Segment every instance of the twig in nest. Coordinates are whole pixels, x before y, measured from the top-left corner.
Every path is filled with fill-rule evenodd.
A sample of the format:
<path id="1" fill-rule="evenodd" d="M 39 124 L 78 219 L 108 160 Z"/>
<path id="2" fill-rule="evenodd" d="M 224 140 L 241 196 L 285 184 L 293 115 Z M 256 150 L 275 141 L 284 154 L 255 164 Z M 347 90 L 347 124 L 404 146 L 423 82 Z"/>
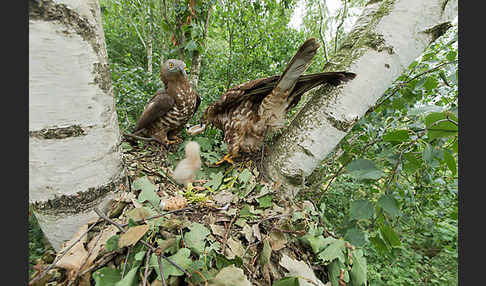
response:
<path id="1" fill-rule="evenodd" d="M 89 251 L 87 256 L 84 259 L 80 267 L 76 273 L 73 280 L 71 280 L 68 284 L 68 286 L 71 285 L 72 282 L 76 282 L 79 277 L 83 275 L 78 275 L 80 274 L 80 270 L 84 267 L 88 260 L 88 259 L 92 254 L 102 235 L 102 232 L 100 232 L 93 246 Z M 83 274 L 84 276 L 84 273 Z"/>
<path id="2" fill-rule="evenodd" d="M 234 215 L 231 221 L 230 222 L 230 223 L 225 231 L 224 239 L 223 240 L 222 253 L 224 254 L 225 249 L 227 240 L 227 237 L 232 225 L 235 220 L 237 216 L 235 215 Z"/>
<path id="3" fill-rule="evenodd" d="M 123 266 L 122 271 L 121 278 L 123 279 L 125 272 L 128 259 L 130 253 L 131 247 L 128 247 L 127 252 Z"/>
<path id="4" fill-rule="evenodd" d="M 188 210 L 193 208 L 191 207 L 186 207 L 180 209 L 168 211 L 162 214 L 157 215 L 144 219 L 142 219 L 135 221 L 136 224 L 143 223 L 149 220 L 162 217 L 169 214 L 183 211 Z M 128 226 L 128 223 L 120 225 L 121 227 L 125 227 Z"/>
<path id="5" fill-rule="evenodd" d="M 159 266 L 159 270 L 161 275 L 162 285 L 166 286 L 166 283 L 164 274 L 162 264 L 162 259 L 161 261 L 162 255 L 161 253 L 157 255 L 157 258 Z"/>
<path id="6" fill-rule="evenodd" d="M 147 282 L 148 274 L 149 264 L 149 260 L 151 252 L 150 248 L 147 252 L 146 257 L 145 271 L 144 272 L 143 282 L 142 286 L 146 286 Z"/>
<path id="7" fill-rule="evenodd" d="M 45 276 L 49 270 L 50 270 L 63 258 L 65 254 L 85 236 L 96 224 L 97 223 L 93 223 L 74 243 L 65 250 L 63 252 L 59 257 L 54 260 L 52 264 L 51 264 L 46 268 L 39 274 L 37 275 L 29 281 L 29 285 L 32 285 L 39 280 Z"/>
<path id="8" fill-rule="evenodd" d="M 82 272 L 80 275 L 81 276 L 95 269 L 104 265 L 114 258 L 114 256 L 117 255 L 118 252 L 117 251 L 114 251 L 107 253 L 95 263 L 90 267 Z"/>

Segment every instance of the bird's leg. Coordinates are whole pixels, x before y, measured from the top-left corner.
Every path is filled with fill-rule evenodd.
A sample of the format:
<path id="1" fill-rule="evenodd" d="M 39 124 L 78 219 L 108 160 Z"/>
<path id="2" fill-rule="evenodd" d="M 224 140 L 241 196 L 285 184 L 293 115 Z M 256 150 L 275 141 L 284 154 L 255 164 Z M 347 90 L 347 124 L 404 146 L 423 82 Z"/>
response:
<path id="1" fill-rule="evenodd" d="M 207 182 L 209 180 L 202 179 L 198 179 L 200 180 L 195 180 L 192 182 L 197 183 L 203 184 Z"/>
<path id="2" fill-rule="evenodd" d="M 221 159 L 214 164 L 215 165 L 217 166 L 222 164 L 222 163 L 226 161 L 227 162 L 231 164 L 232 166 L 234 163 L 233 158 L 231 154 L 229 153 L 227 154 Z"/>
<path id="3" fill-rule="evenodd" d="M 178 137 L 175 132 L 168 132 L 167 136 L 169 144 L 179 144 L 183 142 L 182 138 Z"/>

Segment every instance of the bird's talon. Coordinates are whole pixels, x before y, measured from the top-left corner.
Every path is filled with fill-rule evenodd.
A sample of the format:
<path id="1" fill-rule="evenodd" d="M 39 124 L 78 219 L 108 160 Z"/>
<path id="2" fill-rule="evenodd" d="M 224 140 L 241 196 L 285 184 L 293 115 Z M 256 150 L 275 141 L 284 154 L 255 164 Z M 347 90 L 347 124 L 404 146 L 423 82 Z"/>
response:
<path id="1" fill-rule="evenodd" d="M 222 164 L 222 163 L 226 161 L 227 162 L 231 164 L 232 166 L 234 163 L 234 162 L 231 157 L 231 154 L 228 154 L 226 155 L 221 159 L 214 164 L 217 166 L 218 166 Z"/>

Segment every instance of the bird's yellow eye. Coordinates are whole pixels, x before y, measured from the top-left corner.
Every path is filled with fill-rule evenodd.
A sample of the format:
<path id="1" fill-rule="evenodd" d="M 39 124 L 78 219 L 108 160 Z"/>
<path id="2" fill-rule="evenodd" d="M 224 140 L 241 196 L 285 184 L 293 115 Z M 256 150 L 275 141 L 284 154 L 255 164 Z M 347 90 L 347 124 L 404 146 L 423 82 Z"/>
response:
<path id="1" fill-rule="evenodd" d="M 174 64 L 173 63 L 169 63 L 169 68 L 173 68 L 174 66 Z"/>

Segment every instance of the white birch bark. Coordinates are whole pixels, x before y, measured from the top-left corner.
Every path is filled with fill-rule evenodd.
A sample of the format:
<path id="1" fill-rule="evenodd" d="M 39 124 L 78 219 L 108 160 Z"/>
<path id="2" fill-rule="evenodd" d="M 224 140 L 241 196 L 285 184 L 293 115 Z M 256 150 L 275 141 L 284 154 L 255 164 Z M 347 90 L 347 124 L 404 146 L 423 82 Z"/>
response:
<path id="1" fill-rule="evenodd" d="M 106 208 L 115 191 L 124 180 L 120 148 L 119 150 L 120 137 L 103 30 L 101 24 L 99 4 L 97 0 L 76 1 L 72 0 L 38 0 L 29 2 L 29 200 L 34 206 L 34 212 L 44 233 L 57 251 L 62 242 L 71 238 L 81 225 L 97 216 L 92 210 L 95 206 Z"/>
<path id="2" fill-rule="evenodd" d="M 265 165 L 268 175 L 274 180 L 283 183 L 288 191 L 298 190 L 297 186 L 306 178 L 337 145 L 344 136 L 349 132 L 356 121 L 364 115 L 369 108 L 373 106 L 395 79 L 405 71 L 412 61 L 422 54 L 428 45 L 441 35 L 450 27 L 450 23 L 457 15 L 458 0 L 383 0 L 369 2 L 350 33 L 342 44 L 336 56 L 329 60 L 337 65 L 331 66 L 326 71 L 350 71 L 358 74 L 355 79 L 337 88 L 319 88 L 310 94 L 311 98 L 291 123 L 287 130 L 272 147 L 272 152 L 266 159 Z"/>

